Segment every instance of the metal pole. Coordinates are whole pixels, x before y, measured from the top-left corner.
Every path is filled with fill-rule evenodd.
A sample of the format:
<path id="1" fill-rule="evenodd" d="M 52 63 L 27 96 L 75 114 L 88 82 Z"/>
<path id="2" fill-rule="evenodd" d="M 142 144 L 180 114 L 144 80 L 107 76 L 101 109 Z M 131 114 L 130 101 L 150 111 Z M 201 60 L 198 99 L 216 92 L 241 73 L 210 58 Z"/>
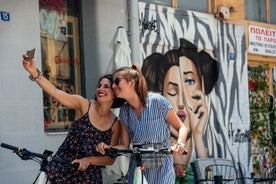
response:
<path id="1" fill-rule="evenodd" d="M 130 39 L 131 57 L 132 63 L 139 63 L 137 64 L 141 67 L 142 65 L 140 55 L 140 48 L 139 29 L 139 25 L 138 6 L 138 0 L 127 0 L 128 4 L 129 16 L 128 14 L 129 22 L 129 31 Z"/>

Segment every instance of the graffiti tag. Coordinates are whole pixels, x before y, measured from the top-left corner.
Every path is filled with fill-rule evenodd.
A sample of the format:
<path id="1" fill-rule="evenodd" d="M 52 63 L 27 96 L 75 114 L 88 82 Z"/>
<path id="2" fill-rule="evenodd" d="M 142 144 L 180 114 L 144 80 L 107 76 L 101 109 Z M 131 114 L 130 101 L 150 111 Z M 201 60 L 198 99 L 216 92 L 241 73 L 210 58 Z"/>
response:
<path id="1" fill-rule="evenodd" d="M 40 22 L 41 30 L 46 32 L 49 36 L 51 36 L 56 40 L 66 41 L 65 32 L 66 34 L 66 28 L 63 24 L 61 19 L 59 15 L 53 12 L 47 12 L 47 10 L 43 9 L 41 9 L 39 13 L 40 15 Z"/>
<path id="2" fill-rule="evenodd" d="M 157 33 L 158 35 L 159 33 L 157 26 L 157 20 L 150 21 L 146 21 L 144 20 L 142 24 L 143 28 L 143 29 L 153 31 Z"/>

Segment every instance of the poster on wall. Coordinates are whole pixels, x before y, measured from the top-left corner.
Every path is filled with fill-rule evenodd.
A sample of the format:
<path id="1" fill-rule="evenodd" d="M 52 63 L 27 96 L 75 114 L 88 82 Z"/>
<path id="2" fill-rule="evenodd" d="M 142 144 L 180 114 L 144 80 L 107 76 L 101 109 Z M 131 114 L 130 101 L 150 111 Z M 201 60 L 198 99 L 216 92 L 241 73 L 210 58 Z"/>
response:
<path id="1" fill-rule="evenodd" d="M 256 54 L 260 54 L 268 56 L 276 56 L 276 29 L 272 29 L 258 26 L 250 25 L 248 27 L 248 31 L 249 35 L 248 37 L 249 41 L 248 50 L 250 53 Z"/>

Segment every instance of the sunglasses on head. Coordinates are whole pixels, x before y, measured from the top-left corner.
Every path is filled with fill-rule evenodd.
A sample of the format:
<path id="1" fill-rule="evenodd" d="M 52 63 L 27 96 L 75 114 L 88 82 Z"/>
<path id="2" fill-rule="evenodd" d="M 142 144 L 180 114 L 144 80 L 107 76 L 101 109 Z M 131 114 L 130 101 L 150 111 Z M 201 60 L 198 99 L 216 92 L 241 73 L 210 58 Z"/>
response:
<path id="1" fill-rule="evenodd" d="M 121 80 L 121 79 L 125 79 L 123 78 L 118 78 L 114 79 L 114 80 L 112 84 L 119 85 L 119 84 Z"/>

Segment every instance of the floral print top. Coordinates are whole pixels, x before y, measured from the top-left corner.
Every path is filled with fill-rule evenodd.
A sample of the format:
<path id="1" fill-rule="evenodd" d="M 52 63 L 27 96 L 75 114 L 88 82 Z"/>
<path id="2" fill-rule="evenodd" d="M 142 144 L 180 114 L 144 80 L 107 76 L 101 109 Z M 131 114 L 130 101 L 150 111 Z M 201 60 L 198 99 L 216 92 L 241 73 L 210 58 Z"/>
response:
<path id="1" fill-rule="evenodd" d="M 57 151 L 54 156 L 60 159 L 67 161 L 71 161 L 85 157 L 90 156 L 96 156 L 101 154 L 96 151 L 97 143 L 103 142 L 109 145 L 111 138 L 112 128 L 118 117 L 116 117 L 112 125 L 108 130 L 102 131 L 98 129 L 92 125 L 89 119 L 88 111 L 84 116 L 79 119 L 74 121 L 69 131 L 67 136 L 62 144 Z M 52 184 L 58 184 L 62 183 L 71 184 L 80 184 L 102 183 L 101 168 L 103 166 L 98 166 L 90 165 L 86 171 L 80 171 L 76 168 L 71 166 L 66 166 L 65 164 L 54 162 L 50 162 L 46 168 L 48 177 Z M 89 106 L 90 109 L 91 102 Z"/>

